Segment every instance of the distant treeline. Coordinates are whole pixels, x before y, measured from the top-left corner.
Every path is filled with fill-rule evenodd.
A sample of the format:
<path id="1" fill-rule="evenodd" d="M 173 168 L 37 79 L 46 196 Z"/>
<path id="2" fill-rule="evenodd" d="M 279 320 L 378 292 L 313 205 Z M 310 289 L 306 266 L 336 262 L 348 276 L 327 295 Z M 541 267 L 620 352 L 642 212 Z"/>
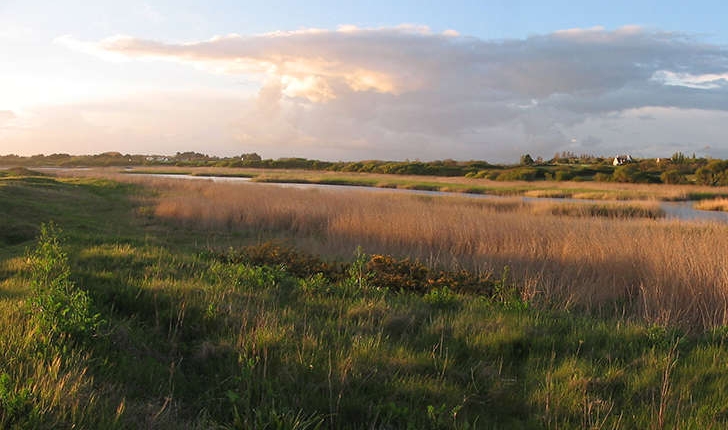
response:
<path id="1" fill-rule="evenodd" d="M 586 181 L 714 185 L 728 185 L 728 160 L 713 159 L 686 155 L 678 152 L 667 158 L 629 159 L 615 166 L 615 158 L 573 154 L 568 152 L 557 154 L 550 160 L 534 159 L 528 154 L 521 156 L 519 164 L 499 165 L 477 160 L 459 161 L 449 159 L 432 161 L 389 161 L 373 160 L 350 162 L 333 162 L 300 158 L 263 159 L 256 153 L 248 153 L 232 157 L 219 157 L 193 152 L 179 152 L 173 156 L 161 155 L 133 155 L 112 152 L 94 155 L 82 155 L 56 154 L 25 157 L 14 155 L 0 156 L 0 166 L 51 167 L 152 166 L 212 167 L 236 167 L 282 169 L 297 169 L 348 172 L 483 178 L 501 181 L 521 180 L 528 181 L 548 180 L 561 181 Z"/>

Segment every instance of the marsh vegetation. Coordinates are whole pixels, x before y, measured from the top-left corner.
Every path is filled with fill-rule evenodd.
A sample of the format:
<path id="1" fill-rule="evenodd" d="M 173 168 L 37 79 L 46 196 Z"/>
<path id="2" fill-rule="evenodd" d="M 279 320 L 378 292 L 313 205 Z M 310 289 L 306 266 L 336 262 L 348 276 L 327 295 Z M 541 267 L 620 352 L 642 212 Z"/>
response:
<path id="1" fill-rule="evenodd" d="M 725 362 L 728 274 L 725 270 L 727 225 L 663 220 L 652 202 L 611 202 L 586 206 L 469 199 L 287 189 L 253 184 L 239 185 L 121 175 L 112 179 L 8 176 L 0 180 L 0 425 L 7 428 L 561 428 L 721 428 L 728 419 Z M 37 316 L 39 307 L 78 315 L 70 326 Z"/>

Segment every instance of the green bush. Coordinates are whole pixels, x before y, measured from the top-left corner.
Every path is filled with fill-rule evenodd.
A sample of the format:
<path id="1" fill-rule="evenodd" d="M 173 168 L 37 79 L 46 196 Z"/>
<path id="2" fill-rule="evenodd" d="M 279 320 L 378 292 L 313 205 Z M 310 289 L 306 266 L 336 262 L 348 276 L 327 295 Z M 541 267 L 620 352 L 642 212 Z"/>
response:
<path id="1" fill-rule="evenodd" d="M 600 172 L 594 175 L 594 180 L 597 182 L 608 182 L 612 180 L 612 176 L 608 174 Z"/>
<path id="2" fill-rule="evenodd" d="M 555 172 L 554 179 L 557 181 L 566 181 L 570 180 L 575 177 L 574 176 L 572 172 L 563 170 L 559 170 Z"/>
<path id="3" fill-rule="evenodd" d="M 94 333 L 100 322 L 99 315 L 91 313 L 91 301 L 87 293 L 83 290 L 78 288 L 70 279 L 70 268 L 67 255 L 63 248 L 61 240 L 61 230 L 52 222 L 48 224 L 41 224 L 37 247 L 28 256 L 30 268 L 30 283 L 32 291 L 32 296 L 30 302 L 32 317 L 41 329 L 41 333 L 52 339 L 68 335 L 75 336 L 88 336 Z"/>
<path id="4" fill-rule="evenodd" d="M 343 265 L 333 262 L 327 262 L 318 257 L 302 253 L 289 246 L 272 242 L 266 242 L 261 244 L 246 246 L 238 250 L 231 250 L 224 254 L 218 254 L 217 259 L 230 263 L 242 263 L 257 266 L 276 266 L 285 265 L 286 271 L 295 276 L 302 278 L 313 276 L 320 273 L 329 280 L 340 280 L 345 278 L 346 274 Z"/>
<path id="5" fill-rule="evenodd" d="M 647 176 L 645 172 L 641 171 L 637 164 L 628 164 L 617 167 L 614 171 L 612 178 L 615 182 L 628 183 L 642 183 L 649 182 L 649 178 Z"/>
<path id="6" fill-rule="evenodd" d="M 367 264 L 367 270 L 370 274 L 372 284 L 378 287 L 387 288 L 394 291 L 407 291 L 425 294 L 435 289 L 447 288 L 452 291 L 459 293 L 482 294 L 491 294 L 493 283 L 487 274 L 471 272 L 466 270 L 459 271 L 430 269 L 421 262 L 408 259 L 397 259 L 389 255 L 380 255 L 376 254 L 371 256 Z"/>
<path id="7" fill-rule="evenodd" d="M 663 183 L 668 184 L 682 184 L 687 182 L 684 176 L 676 169 L 671 169 L 661 173 L 660 178 Z"/>
<path id="8" fill-rule="evenodd" d="M 458 306 L 458 298 L 448 287 L 444 286 L 440 288 L 434 288 L 429 292 L 423 296 L 423 300 L 430 305 L 437 308 L 452 308 Z"/>
<path id="9" fill-rule="evenodd" d="M 533 181 L 539 178 L 539 176 L 543 178 L 543 173 L 536 168 L 528 167 L 522 167 L 518 168 L 506 170 L 500 173 L 495 179 L 499 181 Z"/>

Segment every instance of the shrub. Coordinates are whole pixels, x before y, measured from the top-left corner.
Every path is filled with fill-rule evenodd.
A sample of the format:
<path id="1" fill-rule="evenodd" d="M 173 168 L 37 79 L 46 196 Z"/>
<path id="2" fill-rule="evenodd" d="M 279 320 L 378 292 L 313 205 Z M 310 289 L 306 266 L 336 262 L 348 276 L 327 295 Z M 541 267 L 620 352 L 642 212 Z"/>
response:
<path id="1" fill-rule="evenodd" d="M 369 260 L 369 256 L 363 252 L 361 246 L 356 248 L 354 261 L 349 266 L 347 270 L 347 277 L 341 282 L 347 292 L 357 295 L 367 290 L 370 286 L 370 282 L 372 278 L 372 273 L 368 271 L 367 262 Z"/>
<path id="2" fill-rule="evenodd" d="M 597 182 L 607 182 L 611 181 L 612 177 L 611 175 L 605 173 L 599 172 L 594 175 L 594 180 Z"/>
<path id="3" fill-rule="evenodd" d="M 637 164 L 627 164 L 617 167 L 614 171 L 612 178 L 615 182 L 630 183 L 641 183 L 648 182 L 648 179 L 645 173 L 641 171 Z"/>
<path id="4" fill-rule="evenodd" d="M 423 296 L 423 300 L 427 303 L 434 307 L 441 308 L 449 308 L 456 307 L 458 303 L 458 297 L 446 286 L 439 288 L 434 288 L 429 292 Z"/>
<path id="5" fill-rule="evenodd" d="M 675 169 L 671 169 L 661 173 L 660 178 L 663 183 L 668 184 L 681 184 L 686 183 L 685 177 L 681 174 L 679 170 Z"/>
<path id="6" fill-rule="evenodd" d="M 495 179 L 499 181 L 532 181 L 538 179 L 540 171 L 538 169 L 530 167 L 523 167 L 519 168 L 506 170 L 500 173 Z"/>
<path id="7" fill-rule="evenodd" d="M 70 268 L 67 255 L 63 249 L 61 238 L 61 230 L 53 223 L 41 224 L 37 247 L 28 257 L 30 268 L 30 283 L 32 291 L 32 296 L 30 302 L 32 317 L 41 329 L 41 333 L 53 338 L 69 335 L 74 336 L 88 336 L 96 330 L 100 322 L 99 315 L 91 314 L 91 301 L 88 295 L 84 290 L 77 288 L 70 278 Z"/>
<path id="8" fill-rule="evenodd" d="M 231 250 L 227 253 L 218 257 L 220 260 L 231 263 L 242 263 L 257 266 L 276 266 L 285 265 L 287 272 L 301 278 L 306 278 L 320 273 L 329 280 L 339 280 L 345 277 L 345 270 L 342 265 L 334 262 L 327 262 L 315 256 L 308 255 L 300 252 L 291 247 L 271 242 L 266 242 L 261 244 L 246 246 L 237 251 Z"/>
<path id="9" fill-rule="evenodd" d="M 447 288 L 452 291 L 476 294 L 491 294 L 493 287 L 493 283 L 487 274 L 476 273 L 465 270 L 440 270 L 430 269 L 422 263 L 405 258 L 400 260 L 388 255 L 373 255 L 367 264 L 367 270 L 371 273 L 372 283 L 377 286 L 388 288 L 395 291 L 408 291 L 424 293 L 440 288 Z"/>
<path id="10" fill-rule="evenodd" d="M 567 171 L 563 170 L 559 170 L 555 172 L 554 179 L 557 181 L 566 181 L 570 180 L 574 177 L 572 173 L 572 172 Z"/>
<path id="11" fill-rule="evenodd" d="M 428 278 L 429 272 L 428 268 L 418 261 L 411 261 L 408 259 L 398 260 L 390 256 L 384 255 L 373 255 L 367 264 L 367 269 L 372 275 L 372 283 L 375 285 L 388 288 L 395 291 L 403 290 L 406 291 L 414 291 L 424 293 L 428 290 Z"/>

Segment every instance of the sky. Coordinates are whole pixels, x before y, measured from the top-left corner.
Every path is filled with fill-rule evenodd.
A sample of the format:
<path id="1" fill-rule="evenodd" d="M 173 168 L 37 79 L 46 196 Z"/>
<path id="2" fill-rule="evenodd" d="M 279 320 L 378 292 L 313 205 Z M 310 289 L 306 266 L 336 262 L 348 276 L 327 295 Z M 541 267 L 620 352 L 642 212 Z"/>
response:
<path id="1" fill-rule="evenodd" d="M 564 151 L 605 156 L 668 157 L 676 152 L 728 159 L 728 25 L 728 2 L 718 1 L 442 1 L 190 1 L 72 1 L 0 0 L 0 154 L 94 154 L 110 151 L 135 154 L 168 154 L 191 151 L 226 157 L 255 152 L 266 158 L 301 157 L 329 160 L 426 160 L 447 159 L 516 162 L 523 153 L 549 158 Z"/>

